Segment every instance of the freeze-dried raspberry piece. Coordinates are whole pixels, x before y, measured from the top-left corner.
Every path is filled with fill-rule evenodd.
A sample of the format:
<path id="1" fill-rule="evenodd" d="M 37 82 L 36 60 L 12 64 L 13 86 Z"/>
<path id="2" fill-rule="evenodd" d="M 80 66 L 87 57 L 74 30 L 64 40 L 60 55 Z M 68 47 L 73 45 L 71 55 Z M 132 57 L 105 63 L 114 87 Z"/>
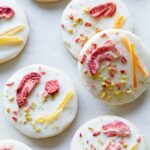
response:
<path id="1" fill-rule="evenodd" d="M 28 95 L 32 92 L 35 87 L 39 82 L 41 78 L 41 75 L 40 74 L 35 72 L 32 72 L 24 76 L 19 85 L 16 92 L 17 102 L 19 108 L 21 108 L 25 105 L 27 104 L 27 99 Z"/>
<path id="2" fill-rule="evenodd" d="M 104 150 L 121 150 L 122 149 L 120 145 L 121 144 L 118 144 L 114 142 L 111 141 L 109 142 L 104 146 Z"/>
<path id="3" fill-rule="evenodd" d="M 86 59 L 86 55 L 83 55 L 83 57 L 82 55 L 80 59 L 79 57 L 79 61 L 81 64 L 85 64 L 84 63 Z"/>
<path id="4" fill-rule="evenodd" d="M 96 6 L 89 10 L 89 13 L 92 17 L 96 18 L 107 17 L 112 17 L 115 13 L 117 8 L 116 4 L 112 2 L 110 2 L 100 5 Z"/>
<path id="5" fill-rule="evenodd" d="M 121 121 L 114 121 L 112 122 L 102 126 L 103 133 L 107 135 L 109 137 L 115 137 L 116 136 L 121 137 L 125 137 L 130 136 L 131 132 L 129 127 L 127 126 L 129 125 L 127 125 Z"/>
<path id="6" fill-rule="evenodd" d="M 15 14 L 15 12 L 12 8 L 4 6 L 5 7 L 0 7 L 0 19 L 3 18 L 9 19 L 10 18 L 14 16 Z"/>
<path id="7" fill-rule="evenodd" d="M 88 66 L 92 75 L 95 75 L 97 72 L 99 68 L 100 63 L 102 63 L 104 61 L 110 61 L 114 60 L 118 58 L 122 55 L 121 52 L 112 41 L 106 41 L 102 46 L 93 51 L 90 58 L 88 62 Z M 112 53 L 109 53 L 110 52 Z"/>
<path id="8" fill-rule="evenodd" d="M 56 80 L 49 80 L 51 81 L 47 81 L 45 85 L 45 89 L 48 94 L 53 95 L 59 92 L 60 86 L 58 81 Z"/>

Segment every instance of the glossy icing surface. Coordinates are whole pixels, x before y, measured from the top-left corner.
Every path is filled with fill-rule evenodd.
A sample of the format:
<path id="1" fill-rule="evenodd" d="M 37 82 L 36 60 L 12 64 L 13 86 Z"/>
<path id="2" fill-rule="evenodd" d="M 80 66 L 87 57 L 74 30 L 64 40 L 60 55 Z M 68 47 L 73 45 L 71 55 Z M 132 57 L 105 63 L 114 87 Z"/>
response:
<path id="1" fill-rule="evenodd" d="M 89 121 L 80 127 L 75 134 L 72 140 L 71 146 L 71 150 L 77 150 L 75 149 L 82 150 L 130 150 L 146 150 L 146 145 L 143 137 L 140 133 L 138 129 L 131 123 L 125 119 L 119 118 L 121 117 L 111 116 L 103 116 L 96 118 Z M 112 147 L 109 146 L 111 145 Z"/>
<path id="2" fill-rule="evenodd" d="M 108 31 L 101 32 L 96 35 L 88 41 L 86 45 L 84 46 L 80 55 L 78 66 L 81 77 L 83 82 L 85 86 L 90 92 L 93 95 L 98 99 L 102 100 L 107 103 L 111 105 L 120 105 L 131 102 L 136 99 L 144 92 L 148 89 L 150 79 L 149 75 L 150 69 L 148 62 L 149 62 L 150 54 L 147 48 L 139 38 L 133 34 L 129 32 L 121 30 L 106 30 Z M 131 44 L 134 49 L 134 53 L 135 57 L 132 59 L 129 46 L 131 46 Z"/>
<path id="3" fill-rule="evenodd" d="M 89 39 L 98 32 L 102 30 L 114 28 L 115 21 L 118 16 L 122 16 L 124 21 L 123 22 L 121 26 L 118 27 L 127 30 L 132 30 L 132 20 L 128 11 L 126 7 L 120 1 L 114 0 L 81 0 L 83 1 L 77 0 L 73 0 L 75 1 L 71 1 L 64 11 L 62 18 L 61 25 L 61 29 L 63 41 L 66 47 L 71 53 L 77 59 L 81 50 L 81 49 L 88 40 Z M 97 6 L 106 4 L 108 3 L 112 3 L 116 6 L 116 10 L 113 15 L 104 17 L 104 16 L 97 18 L 92 17 L 89 13 L 89 10 Z"/>
<path id="4" fill-rule="evenodd" d="M 77 101 L 77 96 L 71 81 L 70 82 L 70 78 L 58 70 L 47 66 L 39 65 L 29 66 L 24 68 L 20 70 L 16 73 L 7 81 L 4 92 L 4 103 L 5 107 L 6 115 L 10 121 L 19 131 L 28 136 L 35 138 L 43 138 L 50 137 L 56 135 L 60 133 L 67 128 L 74 119 L 76 115 L 78 106 Z M 32 77 L 30 76 L 32 72 Z"/>
<path id="5" fill-rule="evenodd" d="M 1 140 L 0 143 L 0 150 L 31 150 L 31 148 L 30 148 L 26 145 L 25 144 L 18 141 L 10 140 Z"/>
<path id="6" fill-rule="evenodd" d="M 7 61 L 17 56 L 23 49 L 27 41 L 29 33 L 29 28 L 27 19 L 23 10 L 22 7 L 13 0 L 1 0 L 0 3 L 0 7 L 10 7 L 15 13 L 15 14 L 12 18 L 8 19 L 2 18 L 1 20 L 0 18 L 0 38 L 4 37 L 1 34 L 2 34 L 19 26 L 23 26 L 23 29 L 21 30 L 17 33 L 14 34 L 10 33 L 12 34 L 8 37 L 12 38 L 17 36 L 17 37 L 21 38 L 21 44 L 9 44 L 1 45 L 0 43 L 0 63 L 6 62 Z M 8 35 L 7 33 L 6 36 Z M 1 38 L 0 40 L 1 42 Z"/>

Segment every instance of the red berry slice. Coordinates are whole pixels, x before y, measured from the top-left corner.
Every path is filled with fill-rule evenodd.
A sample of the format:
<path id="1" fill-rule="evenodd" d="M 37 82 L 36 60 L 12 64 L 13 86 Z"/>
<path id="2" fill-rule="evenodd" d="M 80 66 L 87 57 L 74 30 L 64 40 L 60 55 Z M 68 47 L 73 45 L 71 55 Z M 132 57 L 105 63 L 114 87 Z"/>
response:
<path id="1" fill-rule="evenodd" d="M 19 85 L 16 92 L 17 102 L 19 108 L 21 108 L 27 104 L 27 99 L 28 95 L 32 92 L 35 87 L 39 82 L 41 78 L 41 75 L 40 74 L 35 72 L 32 72 L 24 76 Z"/>
<path id="2" fill-rule="evenodd" d="M 4 6 L 5 7 L 0 7 L 0 19 L 4 18 L 8 19 L 14 16 L 15 14 L 14 10 L 12 8 Z"/>
<path id="3" fill-rule="evenodd" d="M 129 127 L 127 126 L 129 125 L 127 125 L 121 121 L 114 121 L 112 122 L 102 126 L 103 133 L 105 134 L 109 137 L 113 137 L 117 136 L 120 137 L 126 137 L 130 136 L 131 132 Z"/>
<path id="4" fill-rule="evenodd" d="M 116 4 L 112 2 L 110 2 L 100 5 L 96 6 L 89 10 L 89 13 L 92 17 L 96 18 L 107 17 L 112 17 L 115 13 L 117 9 L 117 8 Z"/>
<path id="5" fill-rule="evenodd" d="M 92 52 L 90 59 L 88 62 L 88 66 L 92 75 L 95 75 L 97 72 L 99 68 L 99 65 L 104 61 L 111 61 L 116 59 L 122 55 L 120 50 L 114 45 L 112 41 L 106 41 L 103 45 Z M 110 52 L 112 53 L 109 53 Z"/>
<path id="6" fill-rule="evenodd" d="M 47 81 L 45 87 L 46 92 L 51 95 L 53 95 L 59 92 L 60 86 L 58 81 L 56 80 L 49 80 L 51 81 Z"/>

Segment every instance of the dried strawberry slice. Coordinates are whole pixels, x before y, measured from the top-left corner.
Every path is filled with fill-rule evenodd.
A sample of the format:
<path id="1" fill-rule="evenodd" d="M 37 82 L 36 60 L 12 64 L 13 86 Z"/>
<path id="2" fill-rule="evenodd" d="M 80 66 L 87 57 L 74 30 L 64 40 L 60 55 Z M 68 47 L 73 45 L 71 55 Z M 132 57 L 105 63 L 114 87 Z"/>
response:
<path id="1" fill-rule="evenodd" d="M 89 10 L 89 14 L 93 17 L 95 18 L 108 17 L 112 17 L 115 13 L 117 9 L 117 8 L 116 4 L 112 2 L 110 2 L 96 6 Z"/>
<path id="2" fill-rule="evenodd" d="M 122 149 L 120 145 L 120 144 L 110 141 L 108 142 L 107 143 L 104 147 L 104 150 L 121 150 Z"/>
<path id="3" fill-rule="evenodd" d="M 100 63 L 102 63 L 104 61 L 110 61 L 114 60 L 118 58 L 122 55 L 120 50 L 114 45 L 112 41 L 106 41 L 102 46 L 98 48 L 94 51 L 92 53 L 89 61 L 88 62 L 88 66 L 92 75 L 95 75 L 97 72 L 99 68 Z M 112 52 L 110 53 L 107 52 Z"/>
<path id="4" fill-rule="evenodd" d="M 0 19 L 3 18 L 9 19 L 10 18 L 14 16 L 15 14 L 15 12 L 12 8 L 8 7 L 7 7 L 3 6 L 5 7 L 0 7 Z"/>
<path id="5" fill-rule="evenodd" d="M 24 76 L 19 85 L 16 92 L 17 102 L 19 108 L 21 108 L 27 104 L 27 99 L 28 95 L 32 92 L 35 87 L 39 82 L 41 78 L 41 75 L 40 74 L 35 72 L 32 72 Z"/>
<path id="6" fill-rule="evenodd" d="M 56 80 L 49 80 L 51 81 L 47 81 L 45 87 L 46 92 L 51 95 L 53 95 L 59 92 L 60 86 L 58 81 Z"/>
<path id="7" fill-rule="evenodd" d="M 114 136 L 122 137 L 126 137 L 130 136 L 131 132 L 129 126 L 124 123 L 121 121 L 114 121 L 112 122 L 102 126 L 103 133 L 107 135 L 109 137 L 116 137 Z"/>

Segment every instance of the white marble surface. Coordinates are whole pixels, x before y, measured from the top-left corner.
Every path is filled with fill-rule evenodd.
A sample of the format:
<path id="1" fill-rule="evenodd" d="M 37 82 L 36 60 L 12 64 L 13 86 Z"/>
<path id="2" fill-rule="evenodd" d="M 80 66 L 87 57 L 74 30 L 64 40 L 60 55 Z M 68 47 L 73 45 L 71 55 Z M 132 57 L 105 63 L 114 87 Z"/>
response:
<path id="1" fill-rule="evenodd" d="M 117 115 L 125 118 L 133 122 L 137 126 L 138 126 L 147 139 L 147 142 L 150 143 L 150 102 L 149 95 L 150 97 L 150 89 L 141 97 L 136 101 L 130 104 L 119 107 L 114 107 L 108 106 L 96 100 L 89 94 L 87 92 L 81 84 L 77 68 L 77 64 L 76 61 L 66 50 L 63 45 L 60 34 L 59 26 L 62 13 L 63 10 L 69 1 L 65 0 L 60 0 L 60 2 L 49 4 L 42 4 L 34 2 L 31 0 L 17 0 L 23 7 L 26 13 L 29 20 L 31 31 L 29 40 L 27 45 L 24 51 L 15 59 L 4 64 L 0 64 L 0 94 L 2 96 L 3 86 L 6 80 L 16 71 L 24 66 L 39 63 L 55 67 L 61 70 L 70 75 L 73 80 L 75 86 L 77 90 L 79 98 L 79 109 L 78 114 L 74 122 L 66 131 L 59 135 L 55 137 L 42 140 L 36 140 L 26 137 L 20 133 L 13 127 L 12 127 L 4 116 L 3 101 L 1 96 L 0 98 L 0 115 L 1 113 L 0 122 L 0 139 L 12 139 L 19 140 L 30 146 L 34 150 L 69 150 L 71 138 L 78 127 L 90 119 L 96 117 L 100 115 L 108 114 Z M 124 1 L 129 9 L 134 20 L 134 32 L 142 38 L 150 49 L 150 21 L 149 17 L 150 13 L 150 0 L 127 0 Z"/>

